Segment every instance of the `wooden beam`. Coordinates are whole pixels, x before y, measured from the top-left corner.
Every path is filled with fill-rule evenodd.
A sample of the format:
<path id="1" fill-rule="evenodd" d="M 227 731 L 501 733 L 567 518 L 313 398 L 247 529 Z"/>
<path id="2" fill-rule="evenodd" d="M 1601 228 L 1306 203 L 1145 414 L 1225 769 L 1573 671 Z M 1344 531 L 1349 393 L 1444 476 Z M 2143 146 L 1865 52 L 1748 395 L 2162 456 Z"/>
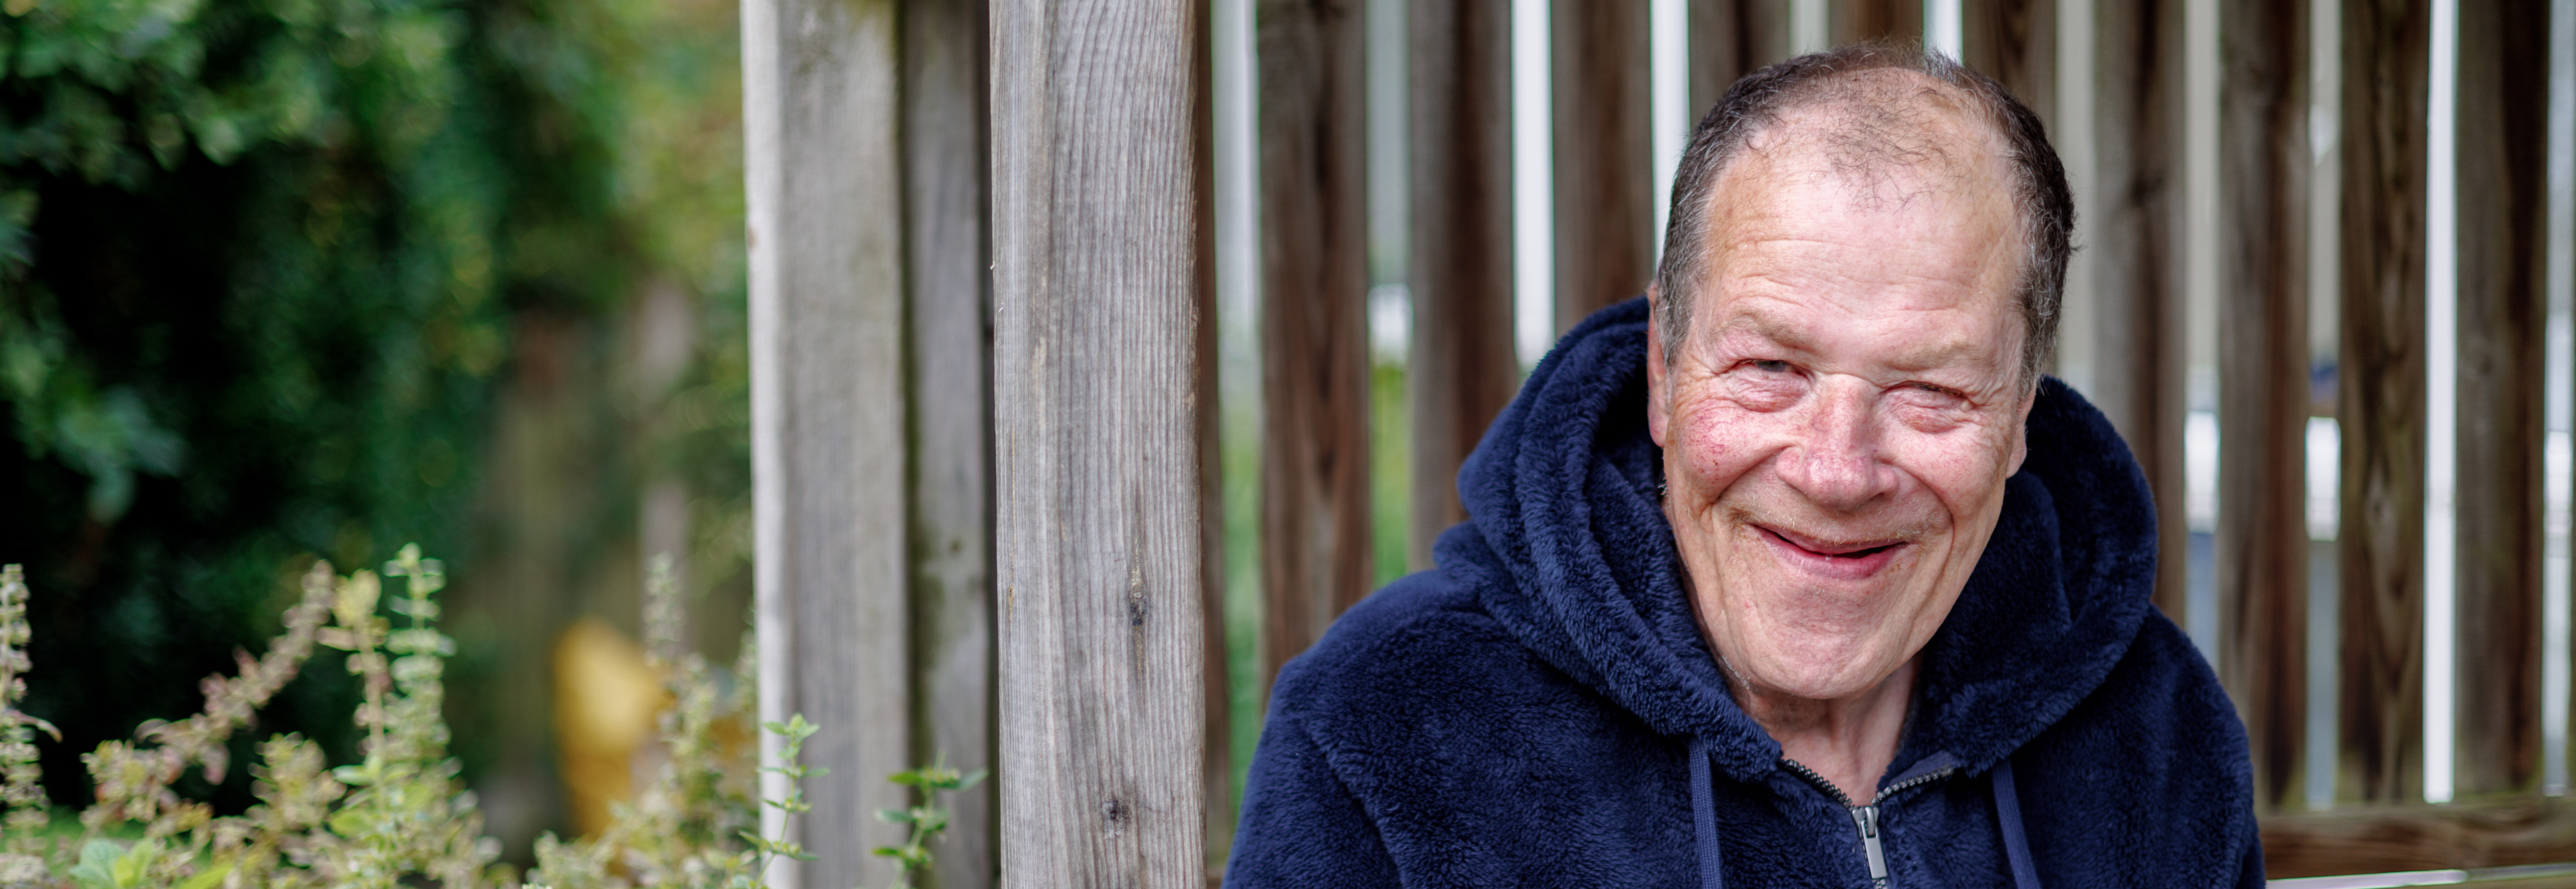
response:
<path id="1" fill-rule="evenodd" d="M 1281 664 L 1308 648 L 1341 612 L 1369 592 L 1374 580 L 1369 475 L 1369 392 L 1365 305 L 1368 284 L 1365 173 L 1364 33 L 1358 0 L 1262 0 L 1257 7 L 1260 214 L 1262 239 L 1261 331 L 1264 378 L 1261 521 L 1266 689 Z"/>
<path id="2" fill-rule="evenodd" d="M 1789 0 L 1689 0 L 1689 101 L 1694 124 L 1722 100 L 1725 92 L 1739 78 L 1789 57 L 1791 46 Z"/>
<path id="3" fill-rule="evenodd" d="M 1205 885 L 1205 743 L 1203 419 L 1209 283 L 1206 5 L 1178 0 L 1105 5 L 1039 0 L 1003 0 L 991 8 L 997 580 L 1000 602 L 1002 885 L 1016 889 L 1111 885 L 1177 889 Z"/>
<path id="4" fill-rule="evenodd" d="M 866 852 L 900 836 L 871 813 L 908 802 L 903 791 L 882 777 L 907 766 L 911 754 L 908 620 L 911 573 L 905 449 L 903 215 L 880 210 L 903 205 L 898 24 L 894 3 L 755 0 L 743 6 L 751 297 L 757 618 L 764 720 L 800 713 L 822 728 L 805 746 L 807 762 L 832 770 L 803 788 L 813 808 L 791 831 L 818 859 L 782 865 L 774 875 L 783 886 L 875 884 L 895 876 L 887 861 Z M 776 739 L 763 735 L 764 753 L 775 753 Z"/>
<path id="5" fill-rule="evenodd" d="M 2003 84 L 2055 132 L 2057 104 L 2056 90 L 2058 53 L 2056 43 L 2056 3 L 2051 0 L 1962 0 L 1964 50 L 1960 61 Z"/>
<path id="6" fill-rule="evenodd" d="M 902 16 L 903 96 L 908 279 L 907 336 L 911 497 L 913 664 L 910 762 L 943 761 L 963 771 L 993 768 L 996 754 L 993 626 L 990 285 L 987 240 L 987 82 L 985 6 L 976 0 L 906 0 Z M 940 889 L 989 889 L 998 879 L 996 784 L 990 781 L 950 797 L 951 824 L 934 850 L 934 876 Z"/>
<path id="7" fill-rule="evenodd" d="M 2180 251 L 2182 15 L 2180 0 L 2097 0 L 2095 9 L 2094 104 L 2094 241 L 2084 246 L 2091 255 L 2094 330 L 2066 330 L 2061 336 L 2088 338 L 2096 383 L 2088 394 L 2119 430 L 2144 470 L 2158 507 L 2159 547 L 2155 601 L 2168 617 L 2183 622 L 2186 592 L 2183 438 L 2185 349 Z"/>
<path id="8" fill-rule="evenodd" d="M 1922 0 L 1832 0 L 1830 29 L 1831 45 L 1839 46 L 1868 41 L 1882 41 L 1920 43 L 1922 39 L 1923 17 Z"/>
<path id="9" fill-rule="evenodd" d="M 1485 0 L 1411 0 L 1409 17 L 1412 225 L 1411 295 L 1413 307 L 1408 365 L 1413 451 L 1409 564 L 1415 571 L 1431 566 L 1431 546 L 1439 533 L 1467 518 L 1457 496 L 1456 472 L 1518 388 L 1519 370 L 1512 336 L 1510 75 L 1508 7 Z"/>
<path id="10" fill-rule="evenodd" d="M 1562 333 L 1596 310 L 1643 293 L 1651 275 L 1655 244 L 1649 124 L 1650 78 L 1647 0 L 1552 0 L 1550 28 L 1553 130 L 1556 330 Z"/>
<path id="11" fill-rule="evenodd" d="M 2328 813 L 2265 817 L 2260 828 L 2268 879 L 2384 872 L 2505 867 L 2576 861 L 2576 809 L 2563 801 L 2527 795 L 2518 799 L 2445 806 L 2405 805 L 2372 806 Z M 2566 886 L 2571 881 L 2562 872 L 2554 882 L 2497 884 Z"/>
<path id="12" fill-rule="evenodd" d="M 2458 402 L 2458 647 L 2456 792 L 2462 797 L 2535 791 L 2540 777 L 2541 590 L 2543 482 L 2544 221 L 2548 11 L 2547 4 L 2463 2 L 2459 8 L 2457 175 L 2459 349 Z"/>
<path id="13" fill-rule="evenodd" d="M 2337 410 L 2341 431 L 2340 531 L 2341 629 L 2340 772 L 2356 783 L 2342 790 L 2363 800 L 2397 802 L 2421 799 L 2424 462 L 2424 229 L 2428 0 L 2342 0 L 2341 226 L 2341 336 Z"/>
<path id="14" fill-rule="evenodd" d="M 2257 808 L 2266 811 L 2296 803 L 2305 737 L 2308 542 L 2305 523 L 2305 419 L 2310 399 L 2307 374 L 2306 193 L 2310 146 L 2307 129 L 2308 35 L 2304 5 L 2299 3 L 2226 4 L 2220 26 L 2220 315 L 2219 411 L 2221 443 L 2215 578 L 2221 630 L 2219 668 L 2250 737 Z"/>

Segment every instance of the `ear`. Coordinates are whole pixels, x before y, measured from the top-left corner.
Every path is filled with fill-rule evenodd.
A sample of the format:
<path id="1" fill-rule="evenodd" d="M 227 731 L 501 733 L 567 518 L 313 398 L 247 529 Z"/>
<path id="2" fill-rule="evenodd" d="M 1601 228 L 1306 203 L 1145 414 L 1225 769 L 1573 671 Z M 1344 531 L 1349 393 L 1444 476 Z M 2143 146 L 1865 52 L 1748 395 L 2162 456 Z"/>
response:
<path id="1" fill-rule="evenodd" d="M 1663 337 L 1659 328 L 1661 296 L 1657 288 L 1650 285 L 1646 293 L 1649 303 L 1648 345 L 1646 359 L 1649 388 L 1647 395 L 1647 418 L 1651 439 L 1660 447 L 1669 447 L 1666 434 L 1669 417 L 1669 399 L 1665 398 L 1667 374 L 1662 345 Z"/>

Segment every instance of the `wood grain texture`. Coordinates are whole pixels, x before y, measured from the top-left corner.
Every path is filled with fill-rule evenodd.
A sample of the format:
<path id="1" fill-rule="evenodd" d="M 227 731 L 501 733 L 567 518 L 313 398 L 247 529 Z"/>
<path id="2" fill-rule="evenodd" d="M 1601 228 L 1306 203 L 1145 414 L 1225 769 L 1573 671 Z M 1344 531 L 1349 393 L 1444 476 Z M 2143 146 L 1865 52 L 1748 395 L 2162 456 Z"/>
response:
<path id="1" fill-rule="evenodd" d="M 1962 0 L 1963 63 L 2000 82 L 2054 130 L 2057 107 L 2057 44 L 2056 3 L 2051 0 Z"/>
<path id="2" fill-rule="evenodd" d="M 1596 310 L 1643 293 L 1652 272 L 1655 244 L 1649 123 L 1650 82 L 1648 0 L 1551 0 L 1551 49 L 1556 331 L 1562 333 Z"/>
<path id="3" fill-rule="evenodd" d="M 1887 41 L 1919 44 L 1922 40 L 1923 14 L 1922 0 L 1831 0 L 1830 40 L 1833 47 L 1868 41 Z"/>
<path id="4" fill-rule="evenodd" d="M 2340 542 L 2341 618 L 2340 771 L 2350 783 L 2338 795 L 2377 802 L 2421 799 L 2424 462 L 2424 221 L 2428 0 L 2343 0 L 2342 15 L 2341 182 L 2341 336 L 2337 410 L 2341 428 Z"/>
<path id="5" fill-rule="evenodd" d="M 1204 4 L 1171 0 L 1111 5 L 1005 0 L 991 8 L 997 583 L 1000 587 L 1002 886 L 1196 888 L 1206 883 L 1203 431 L 1208 263 L 1207 58 Z"/>
<path id="6" fill-rule="evenodd" d="M 1264 412 L 1261 513 L 1265 689 L 1283 663 L 1308 648 L 1341 612 L 1369 592 L 1374 579 L 1369 472 L 1369 399 L 1365 304 L 1368 282 L 1365 189 L 1364 48 L 1359 0 L 1261 0 L 1257 12 L 1260 215 L 1263 279 L 1260 287 Z"/>
<path id="7" fill-rule="evenodd" d="M 2443 806 L 2385 805 L 2319 814 L 2270 816 L 2262 820 L 2261 837 L 2268 879 L 2348 874 L 2561 863 L 2576 859 L 2576 807 L 2561 799 L 2527 796 L 2516 800 Z M 2576 882 L 2562 877 L 2557 886 Z"/>
<path id="8" fill-rule="evenodd" d="M 2061 336 L 2090 338 L 2096 377 L 2092 400 L 2112 421 L 2143 468 L 2158 507 L 2159 548 L 2155 602 L 2172 620 L 2184 621 L 2186 586 L 2183 443 L 2185 350 L 2180 252 L 2182 21 L 2180 0 L 2099 0 L 2095 17 L 2094 114 L 2096 241 L 2083 246 L 2091 255 L 2096 329 L 2064 332 Z"/>
<path id="9" fill-rule="evenodd" d="M 2459 11 L 2458 154 L 2458 574 L 2457 794 L 2461 797 L 2532 792 L 2538 785 L 2541 755 L 2541 590 L 2543 482 L 2544 225 L 2548 9 L 2540 3 L 2462 3 Z"/>
<path id="10" fill-rule="evenodd" d="M 1716 106 L 1733 83 L 1744 76 L 1789 57 L 1791 46 L 1789 0 L 1689 0 L 1689 103 L 1694 124 Z"/>
<path id="11" fill-rule="evenodd" d="M 912 661 L 911 763 L 943 761 L 963 771 L 993 768 L 996 754 L 994 666 L 989 254 L 987 241 L 986 34 L 984 4 L 975 0 L 906 0 L 902 13 L 903 91 L 907 276 L 906 347 L 911 495 Z M 998 880 L 997 784 L 990 781 L 950 797 L 951 825 L 937 845 L 930 884 L 939 889 L 990 889 Z"/>
<path id="12" fill-rule="evenodd" d="M 2247 730 L 2253 759 L 2256 806 L 2261 812 L 2296 803 L 2305 747 L 2308 538 L 2305 523 L 2305 419 L 2308 403 L 2306 270 L 2309 143 L 2307 136 L 2308 30 L 2302 4 L 2248 3 L 2225 5 L 2220 30 L 2220 377 L 2218 400 L 2221 440 L 2215 582 L 2220 619 L 2219 670 Z"/>
<path id="13" fill-rule="evenodd" d="M 911 753 L 907 606 L 911 582 L 905 450 L 903 215 L 870 209 L 903 206 L 897 14 L 895 3 L 758 0 L 745 4 L 744 48 L 753 339 L 756 574 L 764 718 L 800 713 L 822 728 L 805 746 L 807 761 L 832 772 L 804 785 L 813 810 L 792 831 L 818 859 L 781 868 L 785 885 L 837 886 L 890 881 L 893 869 L 866 851 L 900 836 L 871 813 L 908 800 L 881 776 L 906 767 Z"/>
<path id="14" fill-rule="evenodd" d="M 1431 546 L 1439 533 L 1468 518 L 1457 496 L 1456 472 L 1518 388 L 1519 370 L 1512 336 L 1510 78 L 1508 7 L 1484 0 L 1412 0 L 1409 11 L 1412 231 L 1411 296 L 1413 303 L 1408 375 L 1413 453 L 1408 561 L 1414 571 L 1431 566 Z"/>

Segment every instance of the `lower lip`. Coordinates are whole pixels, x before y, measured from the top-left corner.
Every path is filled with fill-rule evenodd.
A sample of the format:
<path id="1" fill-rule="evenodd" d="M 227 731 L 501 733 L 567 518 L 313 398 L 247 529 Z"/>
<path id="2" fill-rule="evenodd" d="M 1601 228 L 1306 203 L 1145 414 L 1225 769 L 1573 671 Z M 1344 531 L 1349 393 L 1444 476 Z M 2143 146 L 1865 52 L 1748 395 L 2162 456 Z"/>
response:
<path id="1" fill-rule="evenodd" d="M 1801 547 L 1768 530 L 1756 527 L 1761 536 L 1785 561 L 1798 566 L 1809 573 L 1840 580 L 1864 580 L 1877 573 L 1890 563 L 1905 545 L 1901 543 L 1880 548 L 1862 556 L 1846 556 L 1822 554 Z"/>

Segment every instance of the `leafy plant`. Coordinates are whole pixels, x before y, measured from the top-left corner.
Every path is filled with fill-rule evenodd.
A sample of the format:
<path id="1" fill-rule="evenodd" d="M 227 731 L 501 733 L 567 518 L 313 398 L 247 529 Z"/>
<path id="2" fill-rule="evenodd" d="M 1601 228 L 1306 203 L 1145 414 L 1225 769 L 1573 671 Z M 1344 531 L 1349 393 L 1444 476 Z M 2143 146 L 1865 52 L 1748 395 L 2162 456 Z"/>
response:
<path id="1" fill-rule="evenodd" d="M 902 846 L 876 848 L 872 854 L 895 859 L 898 866 L 898 877 L 893 889 L 909 889 L 913 873 L 929 868 L 933 857 L 929 848 L 949 825 L 949 810 L 940 804 L 944 795 L 974 786 L 986 777 L 987 771 L 980 769 L 964 774 L 944 765 L 944 757 L 931 765 L 894 774 L 887 779 L 893 783 L 915 788 L 921 799 L 921 804 L 904 809 L 881 809 L 877 814 L 882 821 L 909 826 L 908 840 Z"/>
<path id="2" fill-rule="evenodd" d="M 133 742 L 107 742 L 86 757 L 99 797 L 79 815 L 80 835 L 47 842 L 50 821 L 36 777 L 32 732 L 51 728 L 16 709 L 24 690 L 27 589 L 18 565 L 0 569 L 0 803 L 9 810 L 0 822 L 0 885 L 102 889 L 331 886 L 388 889 L 425 880 L 454 889 L 519 883 L 496 859 L 499 844 L 484 836 L 474 797 L 458 780 L 441 714 L 443 663 L 454 643 L 435 629 L 443 567 L 409 545 L 382 571 L 339 576 L 323 561 L 304 574 L 302 595 L 264 656 L 239 655 L 236 674 L 205 679 L 206 708 L 184 721 L 140 726 Z M 782 761 L 769 769 L 790 779 L 784 799 L 757 800 L 744 743 L 727 735 L 757 700 L 748 681 L 726 687 L 698 657 L 677 651 L 678 600 L 665 563 L 657 567 L 649 597 L 656 666 L 663 667 L 675 705 L 659 726 L 672 754 L 636 805 L 619 807 L 611 827 L 599 838 L 570 843 L 544 837 L 529 885 L 568 887 L 699 886 L 757 889 L 775 857 L 807 857 L 796 843 L 757 831 L 756 802 L 794 814 L 805 811 L 799 781 L 824 771 L 797 763 L 802 741 L 816 730 L 800 716 L 768 728 L 788 739 Z M 304 665 L 317 643 L 348 652 L 347 669 L 360 678 L 365 698 L 354 718 L 367 735 L 361 761 L 332 769 L 319 745 L 291 733 L 268 738 L 252 771 L 257 804 L 240 816 L 216 816 L 205 803 L 182 798 L 171 786 L 192 767 L 216 781 L 227 766 L 225 740 Z M 402 580 L 402 595 L 385 602 L 382 577 Z M 958 783 L 952 772 L 934 772 L 925 787 Z M 388 609 L 405 619 L 400 629 L 378 612 Z"/>

